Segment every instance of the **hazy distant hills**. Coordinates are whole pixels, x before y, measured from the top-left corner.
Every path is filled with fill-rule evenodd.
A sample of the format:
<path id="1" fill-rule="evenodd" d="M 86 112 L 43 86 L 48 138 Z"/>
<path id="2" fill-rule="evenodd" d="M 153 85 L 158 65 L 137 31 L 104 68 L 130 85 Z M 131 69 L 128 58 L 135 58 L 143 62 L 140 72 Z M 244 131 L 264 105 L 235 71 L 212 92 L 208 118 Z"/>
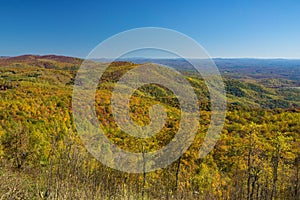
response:
<path id="1" fill-rule="evenodd" d="M 258 79 L 260 80 L 268 78 L 268 79 L 272 78 L 288 80 L 294 82 L 293 86 L 300 86 L 300 60 L 278 59 L 251 59 L 247 58 L 243 59 L 235 59 L 215 58 L 214 61 L 216 65 L 224 76 L 240 79 Z M 65 56 L 51 55 L 23 55 L 15 57 L 0 57 L 0 66 L 9 66 L 22 64 L 23 65 L 36 66 L 48 68 L 63 68 L 67 69 L 69 67 L 78 68 L 83 61 L 83 59 Z M 183 59 L 166 59 L 130 58 L 123 58 L 117 60 L 122 61 L 128 61 L 139 64 L 144 63 L 154 63 L 168 66 L 180 71 L 196 71 L 190 63 Z M 92 59 L 93 61 L 110 63 L 114 60 L 107 58 L 102 58 L 100 59 Z M 201 66 L 204 60 L 193 60 L 197 65 Z"/>
<path id="2" fill-rule="evenodd" d="M 244 59 L 234 58 L 230 59 L 216 58 L 213 60 L 219 69 L 221 73 L 237 78 L 247 78 L 245 77 L 254 78 L 280 78 L 292 80 L 300 80 L 300 60 L 278 59 L 250 59 L 246 58 Z M 121 60 L 125 60 L 137 63 L 153 62 L 154 63 L 161 64 L 169 66 L 178 70 L 190 70 L 195 71 L 195 70 L 190 63 L 183 59 L 156 59 L 134 58 L 127 58 L 125 59 L 119 59 Z M 199 65 L 206 61 L 200 60 L 192 60 Z M 110 60 L 108 59 L 101 59 L 97 61 L 107 62 Z"/>

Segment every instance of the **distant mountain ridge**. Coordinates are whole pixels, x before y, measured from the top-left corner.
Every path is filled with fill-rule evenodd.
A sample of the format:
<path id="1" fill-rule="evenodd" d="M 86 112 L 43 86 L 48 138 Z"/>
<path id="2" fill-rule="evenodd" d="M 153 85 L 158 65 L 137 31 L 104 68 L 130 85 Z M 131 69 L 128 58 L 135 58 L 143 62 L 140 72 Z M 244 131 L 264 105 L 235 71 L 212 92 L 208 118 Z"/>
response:
<path id="1" fill-rule="evenodd" d="M 213 58 L 213 60 L 220 71 L 224 76 L 240 79 L 259 79 L 257 80 L 277 78 L 278 79 L 290 80 L 296 82 L 290 86 L 300 86 L 300 60 L 294 59 L 266 59 L 244 58 Z M 62 68 L 66 69 L 71 67 L 73 69 L 78 68 L 84 59 L 66 56 L 56 55 L 20 55 L 22 56 L 10 57 L 0 57 L 0 67 L 5 66 L 9 66 L 22 64 L 26 64 L 30 66 L 49 68 Z M 131 62 L 139 64 L 144 63 L 149 63 L 149 62 L 158 64 L 168 66 L 180 71 L 195 71 L 194 67 L 184 59 L 180 58 L 176 59 L 177 58 L 149 58 L 138 57 L 134 58 L 120 58 L 115 61 L 122 61 Z M 109 63 L 115 60 L 109 58 L 101 58 L 97 59 L 91 59 L 92 61 Z M 193 59 L 195 63 L 200 66 L 202 62 L 202 60 Z"/>
<path id="2" fill-rule="evenodd" d="M 226 58 L 214 58 L 212 59 L 222 74 L 228 76 L 235 78 L 242 79 L 252 78 L 256 79 L 273 78 L 277 78 L 296 81 L 298 86 L 300 85 L 300 60 L 296 59 L 269 59 L 241 58 L 243 59 L 237 58 L 228 59 Z M 140 64 L 150 62 L 154 63 L 168 66 L 181 71 L 195 71 L 195 68 L 186 60 L 181 58 L 177 59 L 169 59 L 161 58 L 157 59 L 135 58 L 120 58 L 119 60 L 128 61 Z M 195 64 L 201 66 L 202 63 L 205 63 L 205 59 L 192 59 Z M 101 59 L 97 61 L 104 60 Z"/>

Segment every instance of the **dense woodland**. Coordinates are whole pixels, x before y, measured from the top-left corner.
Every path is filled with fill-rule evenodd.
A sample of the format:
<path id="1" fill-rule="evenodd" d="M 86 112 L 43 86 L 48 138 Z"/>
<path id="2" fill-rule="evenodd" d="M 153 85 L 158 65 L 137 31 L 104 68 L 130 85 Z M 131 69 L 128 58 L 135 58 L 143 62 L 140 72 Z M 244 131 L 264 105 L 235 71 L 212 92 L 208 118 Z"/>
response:
<path id="1" fill-rule="evenodd" d="M 74 58 L 55 56 L 22 56 L 13 58 L 0 58 L 0 65 L 0 199 L 199 199 L 212 200 L 216 199 L 279 200 L 283 199 L 300 200 L 300 99 L 299 88 L 295 88 L 295 80 L 289 79 L 267 77 L 240 79 L 227 73 L 224 79 L 228 98 L 227 113 L 223 131 L 215 147 L 206 157 L 199 159 L 198 154 L 210 121 L 210 108 L 209 95 L 205 83 L 200 76 L 190 71 L 183 72 L 195 91 L 199 99 L 201 121 L 197 136 L 187 152 L 167 168 L 148 173 L 134 174 L 125 173 L 106 167 L 87 152 L 77 134 L 73 120 L 71 101 L 75 75 L 82 60 Z M 149 123 L 149 106 L 159 103 L 167 109 L 168 118 L 161 132 L 150 138 L 140 139 L 129 136 L 117 127 L 111 114 L 110 99 L 114 86 L 121 76 L 138 65 L 131 62 L 113 62 L 101 79 L 95 98 L 99 123 L 108 138 L 122 148 L 135 152 L 154 151 L 162 147 L 172 139 L 178 127 L 180 113 L 176 97 L 168 89 L 155 85 L 144 85 L 131 98 L 130 112 L 133 120 L 142 125 Z"/>

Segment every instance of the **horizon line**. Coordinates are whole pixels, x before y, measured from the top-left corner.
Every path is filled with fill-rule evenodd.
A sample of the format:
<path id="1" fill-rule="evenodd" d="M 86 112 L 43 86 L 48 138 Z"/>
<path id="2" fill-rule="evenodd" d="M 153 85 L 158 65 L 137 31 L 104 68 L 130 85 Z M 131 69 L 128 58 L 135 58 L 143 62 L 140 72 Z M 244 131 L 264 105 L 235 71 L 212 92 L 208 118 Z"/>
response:
<path id="1" fill-rule="evenodd" d="M 293 57 L 227 57 L 218 56 L 214 57 L 210 57 L 210 59 L 249 59 L 274 60 L 300 60 L 300 56 L 299 58 Z M 200 59 L 202 58 L 188 57 L 190 58 L 171 57 L 133 57 L 115 58 L 107 57 L 103 57 L 101 58 L 90 58 L 91 60 L 94 59 L 135 59 Z M 51 54 L 22 54 L 10 56 L 0 55 L 0 58 L 8 58 L 24 56 L 45 56 L 49 55 L 60 56 L 71 57 L 76 58 L 85 59 L 87 58 L 77 56 L 60 54 L 53 54 L 49 53 Z"/>

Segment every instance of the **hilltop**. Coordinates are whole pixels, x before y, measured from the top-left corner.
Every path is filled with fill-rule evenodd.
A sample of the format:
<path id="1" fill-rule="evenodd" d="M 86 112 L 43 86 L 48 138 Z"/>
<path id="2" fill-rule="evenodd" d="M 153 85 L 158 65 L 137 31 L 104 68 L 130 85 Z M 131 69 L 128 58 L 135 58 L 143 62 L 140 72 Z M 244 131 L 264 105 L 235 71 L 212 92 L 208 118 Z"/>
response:
<path id="1" fill-rule="evenodd" d="M 77 58 L 65 56 L 51 55 L 20 55 L 22 56 L 10 57 L 4 57 L 0 58 L 0 65 L 1 67 L 5 67 L 22 66 L 22 65 L 38 67 L 51 68 L 64 68 L 75 66 L 79 66 L 82 62 L 84 60 Z"/>

